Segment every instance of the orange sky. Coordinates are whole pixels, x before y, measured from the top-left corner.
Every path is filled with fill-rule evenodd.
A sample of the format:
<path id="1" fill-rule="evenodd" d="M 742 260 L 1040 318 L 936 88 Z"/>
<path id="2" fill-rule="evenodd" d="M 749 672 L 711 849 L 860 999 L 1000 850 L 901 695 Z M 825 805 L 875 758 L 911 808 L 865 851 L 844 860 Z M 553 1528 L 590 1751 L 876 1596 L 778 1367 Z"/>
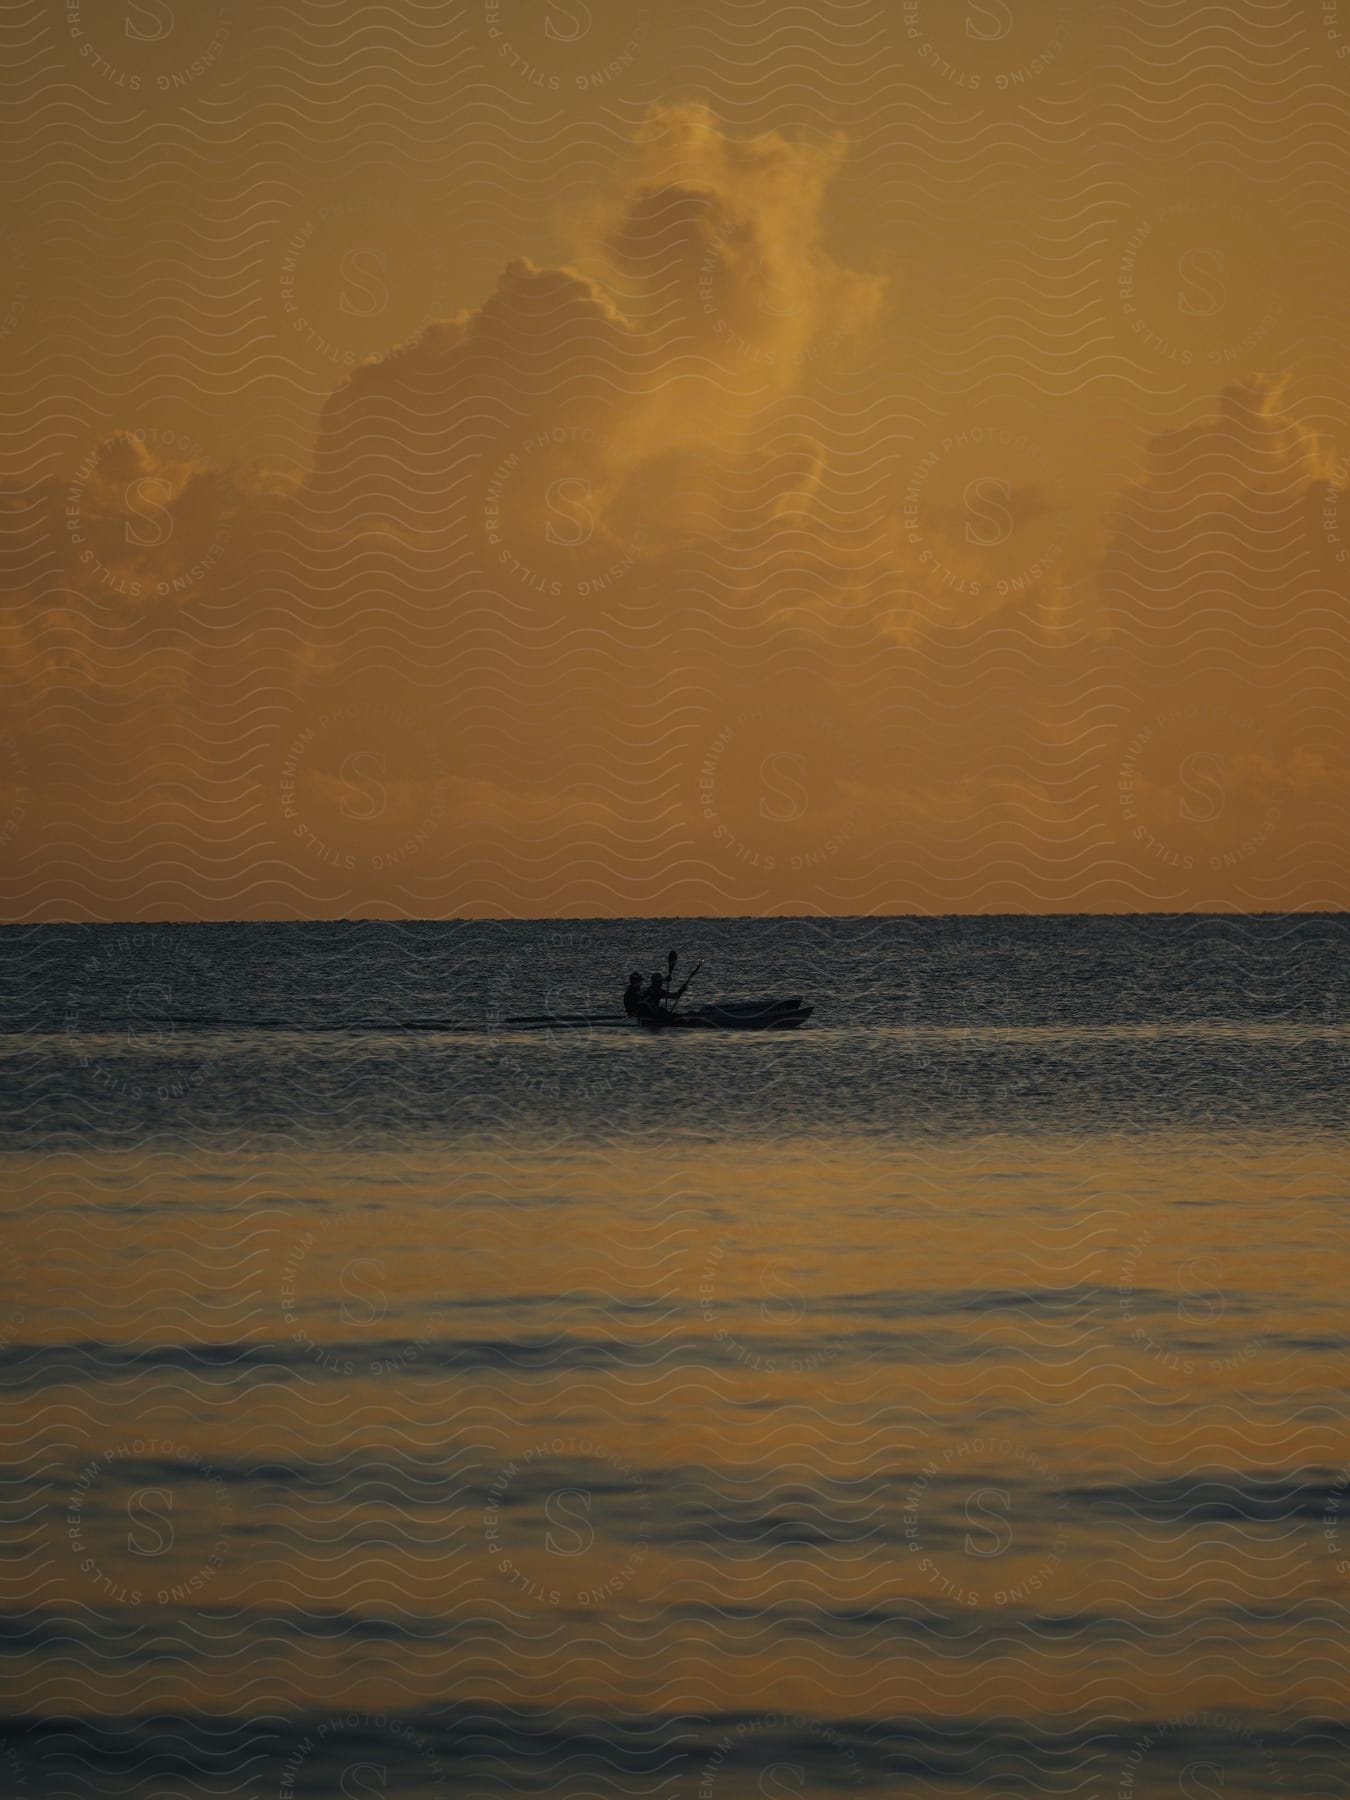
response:
<path id="1" fill-rule="evenodd" d="M 1346 623 L 1350 589 L 1346 275 L 1350 17 L 1332 0 L 1189 13 L 993 4 L 659 9 L 578 2 L 336 14 L 142 4 L 52 7 L 29 37 L 4 160 L 17 189 L 0 290 L 7 719 L 0 741 L 3 908 L 8 919 L 490 914 L 1259 909 L 1346 904 Z"/>

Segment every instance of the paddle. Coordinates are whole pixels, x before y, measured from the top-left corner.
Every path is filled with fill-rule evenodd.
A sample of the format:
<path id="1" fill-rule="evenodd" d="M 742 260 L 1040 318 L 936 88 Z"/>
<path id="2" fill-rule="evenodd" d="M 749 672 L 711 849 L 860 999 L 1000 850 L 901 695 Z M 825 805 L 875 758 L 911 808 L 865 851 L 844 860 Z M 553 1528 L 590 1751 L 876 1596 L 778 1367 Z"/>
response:
<path id="1" fill-rule="evenodd" d="M 700 960 L 675 995 L 670 1003 L 672 1007 L 678 1003 L 690 984 L 703 965 Z"/>
<path id="2" fill-rule="evenodd" d="M 672 949 L 668 954 L 667 961 L 667 974 L 665 986 L 665 1001 L 669 1002 L 670 991 L 675 967 L 678 960 L 678 953 Z"/>

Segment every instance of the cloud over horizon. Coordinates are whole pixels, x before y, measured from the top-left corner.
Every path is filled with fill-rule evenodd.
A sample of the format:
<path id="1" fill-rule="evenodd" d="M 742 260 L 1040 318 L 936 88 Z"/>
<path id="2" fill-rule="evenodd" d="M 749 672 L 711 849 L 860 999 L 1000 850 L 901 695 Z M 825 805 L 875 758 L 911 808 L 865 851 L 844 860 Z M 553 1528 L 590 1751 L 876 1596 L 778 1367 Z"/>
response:
<path id="1" fill-rule="evenodd" d="M 890 906 L 1331 904 L 1345 896 L 1323 820 L 1346 798 L 1346 729 L 1331 703 L 1348 597 L 1343 464 L 1291 412 L 1279 379 L 1251 377 L 1224 390 L 1212 416 L 1155 435 L 1138 480 L 1118 497 L 1099 569 L 1086 542 L 1073 473 L 1022 429 L 984 417 L 898 438 L 867 436 L 831 385 L 895 310 L 885 277 L 847 267 L 830 250 L 828 193 L 846 154 L 844 140 L 730 135 L 704 106 L 652 108 L 608 187 L 568 215 L 574 259 L 554 268 L 512 259 L 486 299 L 354 368 L 324 403 L 309 471 L 219 468 L 182 434 L 111 433 L 68 476 L 8 492 L 10 606 L 3 645 L 14 718 L 9 800 L 23 784 L 22 891 L 97 917 L 153 892 L 170 912 L 374 910 L 868 910 Z M 1125 778 L 1155 852 L 1121 810 L 1121 758 L 1158 717 L 1151 765 Z"/>

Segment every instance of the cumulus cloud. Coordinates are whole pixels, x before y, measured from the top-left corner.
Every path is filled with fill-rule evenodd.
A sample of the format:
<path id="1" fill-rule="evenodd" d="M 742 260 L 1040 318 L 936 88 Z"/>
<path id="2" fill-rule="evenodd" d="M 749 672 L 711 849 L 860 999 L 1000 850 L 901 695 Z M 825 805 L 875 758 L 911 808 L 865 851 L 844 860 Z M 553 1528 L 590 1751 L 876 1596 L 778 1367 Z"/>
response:
<path id="1" fill-rule="evenodd" d="M 1336 460 L 1326 445 L 1290 412 L 1287 374 L 1256 374 L 1222 392 L 1213 416 L 1155 437 L 1149 445 L 1144 489 L 1169 488 L 1176 492 L 1183 483 L 1194 484 L 1212 496 L 1236 498 L 1247 504 L 1262 494 L 1280 496 L 1307 484 L 1335 479 Z"/>
<path id="2" fill-rule="evenodd" d="M 510 832 L 557 837 L 562 808 L 573 829 L 633 841 L 631 818 L 671 805 L 627 784 L 634 749 L 663 728 L 661 688 L 652 681 L 651 623 L 668 630 L 715 562 L 724 595 L 735 588 L 735 472 L 755 469 L 764 407 L 799 380 L 802 351 L 826 314 L 851 331 L 876 316 L 881 284 L 842 267 L 824 249 L 824 193 L 843 146 L 727 138 L 704 109 L 653 112 L 602 208 L 578 223 L 573 266 L 511 262 L 486 300 L 356 368 L 323 407 L 311 470 L 300 479 L 217 469 L 186 438 L 117 432 L 83 457 L 72 478 L 13 493 L 16 603 L 3 642 L 25 725 L 24 768 L 61 768 L 44 797 L 56 835 L 87 836 L 92 819 L 122 805 L 190 890 L 203 877 L 203 818 L 256 852 L 261 828 L 303 894 L 329 875 L 444 869 L 451 842 L 496 837 L 487 864 L 510 856 Z M 820 475 L 816 453 L 782 468 L 771 506 L 802 507 Z M 686 672 L 708 692 L 722 679 L 704 648 Z M 637 706 L 627 733 L 597 743 L 597 728 Z M 484 825 L 485 773 L 497 830 Z"/>
<path id="3" fill-rule="evenodd" d="M 1122 494 L 1100 579 L 1113 627 L 1112 666 L 1124 696 L 1114 760 L 1114 810 L 1138 865 L 1161 879 L 1182 873 L 1196 903 L 1282 905 L 1342 900 L 1338 842 L 1350 761 L 1343 697 L 1348 673 L 1342 629 L 1350 596 L 1350 565 L 1338 540 L 1346 486 L 1325 444 L 1294 415 L 1281 376 L 1255 376 L 1224 391 L 1212 415 L 1154 438 L 1142 479 Z"/>
<path id="4" fill-rule="evenodd" d="M 691 105 L 654 110 L 637 134 L 634 153 L 605 203 L 581 221 L 579 253 L 584 264 L 595 267 L 659 347 L 667 378 L 634 432 L 694 445 L 744 427 L 750 405 L 790 391 L 801 377 L 808 349 L 821 335 L 856 336 L 877 323 L 886 293 L 886 278 L 850 269 L 832 255 L 825 241 L 826 193 L 847 152 L 843 137 L 793 142 L 775 131 L 748 138 L 729 137 L 705 107 Z"/>
<path id="5" fill-rule="evenodd" d="M 1154 437 L 1143 476 L 1120 496 L 1101 581 L 1126 656 L 1152 681 L 1187 677 L 1203 661 L 1212 677 L 1227 663 L 1233 676 L 1266 686 L 1279 676 L 1266 658 L 1274 650 L 1282 667 L 1302 636 L 1314 658 L 1318 654 L 1305 629 L 1331 600 L 1343 605 L 1347 565 L 1339 535 L 1344 479 L 1329 448 L 1292 413 L 1283 376 L 1255 376 L 1224 391 L 1213 415 Z"/>
<path id="6" fill-rule="evenodd" d="M 967 904 L 991 855 L 1003 904 L 1136 904 L 1192 897 L 1154 886 L 1114 786 L 1127 741 L 1179 698 L 1210 711 L 1158 728 L 1131 762 L 1129 801 L 1170 856 L 1177 821 L 1225 796 L 1224 824 L 1193 839 L 1198 857 L 1235 856 L 1279 903 L 1288 838 L 1264 830 L 1272 805 L 1310 821 L 1344 774 L 1343 736 L 1307 733 L 1308 695 L 1327 690 L 1328 621 L 1346 602 L 1342 475 L 1272 381 L 1250 381 L 1221 397 L 1214 417 L 1159 436 L 1117 509 L 1098 590 L 1066 547 L 1073 500 L 1066 474 L 1012 429 L 951 429 L 912 456 L 861 456 L 810 391 L 822 339 L 862 341 L 880 325 L 886 285 L 831 253 L 826 195 L 843 143 L 727 135 L 704 107 L 655 110 L 607 193 L 576 217 L 568 267 L 511 261 L 487 299 L 353 370 L 325 403 L 309 472 L 218 471 L 186 440 L 114 433 L 67 479 L 10 494 L 12 607 L 0 646 L 18 707 L 26 818 L 83 844 L 106 822 L 110 875 L 92 909 L 136 892 L 137 869 L 171 867 L 188 911 L 239 910 L 261 881 L 275 909 L 478 906 L 501 911 L 774 904 L 798 897 L 786 876 L 828 868 L 833 906 L 907 903 Z M 1102 819 L 1112 874 L 1086 893 L 1081 870 L 1102 853 Z M 918 880 L 897 888 L 887 858 Z"/>
<path id="7" fill-rule="evenodd" d="M 756 454 L 767 408 L 800 382 L 805 351 L 828 323 L 834 334 L 862 332 L 878 319 L 885 283 L 841 265 L 824 247 L 825 192 L 844 152 L 841 141 L 798 145 L 775 133 L 741 141 L 726 135 L 704 107 L 654 109 L 605 202 L 576 221 L 576 266 L 544 270 L 523 259 L 510 265 L 482 307 L 431 327 L 397 353 L 359 368 L 325 407 L 316 454 L 315 492 L 416 532 L 451 529 L 486 561 L 485 572 L 546 596 L 585 599 L 671 544 L 721 530 L 728 468 Z"/>

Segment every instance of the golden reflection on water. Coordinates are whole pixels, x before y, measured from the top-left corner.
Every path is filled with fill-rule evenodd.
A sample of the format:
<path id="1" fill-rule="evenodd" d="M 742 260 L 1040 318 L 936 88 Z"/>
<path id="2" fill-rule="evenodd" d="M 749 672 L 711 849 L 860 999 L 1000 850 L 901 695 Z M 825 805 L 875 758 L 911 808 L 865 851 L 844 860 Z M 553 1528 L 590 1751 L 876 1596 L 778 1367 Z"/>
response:
<path id="1" fill-rule="evenodd" d="M 426 1692 L 500 1702 L 649 1711 L 788 1708 L 816 1716 L 1093 1712 L 1109 1691 L 1121 1709 L 1341 1704 L 1344 1672 L 1332 1654 L 1339 1511 L 1322 1517 L 1298 1484 L 1344 1466 L 1341 1158 L 1304 1138 L 1116 1138 L 1079 1146 L 1028 1138 L 897 1150 L 853 1141 L 711 1151 L 502 1154 L 490 1143 L 459 1156 L 49 1158 L 13 1172 L 34 1207 L 0 1307 L 12 1341 L 52 1346 L 37 1383 L 5 1391 L 0 1425 L 52 1478 L 34 1559 L 9 1585 L 75 1617 L 89 1607 L 162 1628 L 180 1602 L 221 1610 L 219 1632 L 248 1642 L 248 1679 L 275 1704 L 395 1706 Z M 229 1707 L 237 1700 L 229 1659 L 89 1664 L 71 1653 L 19 1659 L 30 1702 L 56 1701 L 76 1675 L 102 1706 Z M 366 1640 L 262 1630 L 236 1612 L 274 1616 L 355 1613 L 394 1624 Z M 1234 1479 L 1260 1502 L 1256 1519 L 1232 1512 Z"/>

